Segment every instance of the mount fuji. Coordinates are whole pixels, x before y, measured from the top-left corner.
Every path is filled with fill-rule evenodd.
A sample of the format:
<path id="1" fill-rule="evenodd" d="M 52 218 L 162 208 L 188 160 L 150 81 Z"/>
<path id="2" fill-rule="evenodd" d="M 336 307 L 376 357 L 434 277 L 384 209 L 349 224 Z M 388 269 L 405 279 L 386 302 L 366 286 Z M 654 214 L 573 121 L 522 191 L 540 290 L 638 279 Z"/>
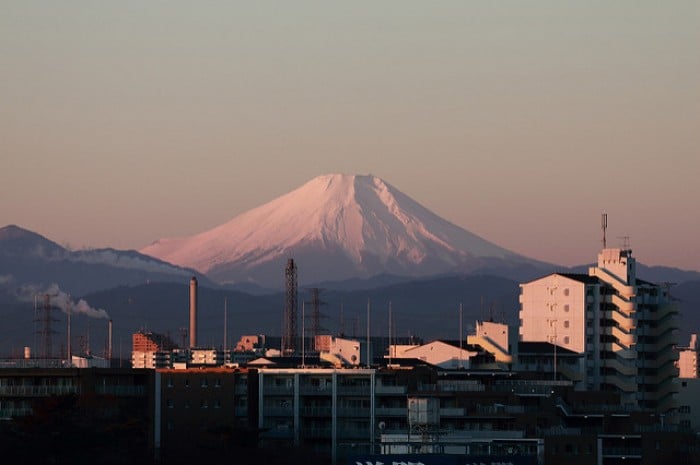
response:
<path id="1" fill-rule="evenodd" d="M 306 283 L 371 277 L 382 274 L 418 277 L 449 273 L 491 273 L 521 277 L 551 270 L 553 266 L 513 253 L 443 219 L 381 179 L 370 175 L 348 175 L 332 174 L 317 177 L 300 187 L 265 204 L 241 214 L 224 224 L 191 237 L 160 239 L 142 249 L 141 253 L 184 267 L 196 269 L 219 283 L 253 282 L 262 286 L 278 288 L 284 285 L 284 268 L 288 258 L 294 258 L 299 269 L 299 281 Z"/>

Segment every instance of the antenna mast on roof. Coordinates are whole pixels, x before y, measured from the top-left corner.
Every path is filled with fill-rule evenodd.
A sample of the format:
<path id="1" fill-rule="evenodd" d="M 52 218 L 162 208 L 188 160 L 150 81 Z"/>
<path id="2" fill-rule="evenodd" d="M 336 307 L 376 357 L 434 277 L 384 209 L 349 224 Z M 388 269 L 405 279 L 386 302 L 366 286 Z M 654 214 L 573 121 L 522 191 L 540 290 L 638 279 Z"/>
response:
<path id="1" fill-rule="evenodd" d="M 601 222 L 601 226 L 603 235 L 602 237 L 603 249 L 608 248 L 606 247 L 607 243 L 606 239 L 607 221 L 607 213 L 602 213 Z"/>
<path id="2" fill-rule="evenodd" d="M 630 248 L 630 236 L 628 235 L 624 236 L 620 236 L 618 237 L 620 240 L 622 249 L 625 250 L 629 250 Z"/>

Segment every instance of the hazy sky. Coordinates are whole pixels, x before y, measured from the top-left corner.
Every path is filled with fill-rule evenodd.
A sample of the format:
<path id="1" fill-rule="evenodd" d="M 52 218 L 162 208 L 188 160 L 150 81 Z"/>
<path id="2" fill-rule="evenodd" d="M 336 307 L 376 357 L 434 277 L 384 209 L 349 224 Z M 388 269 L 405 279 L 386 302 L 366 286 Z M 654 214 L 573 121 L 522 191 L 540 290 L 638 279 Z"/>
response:
<path id="1" fill-rule="evenodd" d="M 213 227 L 325 173 L 376 174 L 446 219 L 509 249 L 539 259 L 569 265 L 592 262 L 601 244 L 600 213 L 609 213 L 609 244 L 627 235 L 639 261 L 700 270 L 700 1 L 684 1 L 353 1 L 349 2 L 51 1 L 1 1 L 0 7 L 0 225 L 17 224 L 71 247 L 140 248 L 158 238 L 188 235 Z"/>

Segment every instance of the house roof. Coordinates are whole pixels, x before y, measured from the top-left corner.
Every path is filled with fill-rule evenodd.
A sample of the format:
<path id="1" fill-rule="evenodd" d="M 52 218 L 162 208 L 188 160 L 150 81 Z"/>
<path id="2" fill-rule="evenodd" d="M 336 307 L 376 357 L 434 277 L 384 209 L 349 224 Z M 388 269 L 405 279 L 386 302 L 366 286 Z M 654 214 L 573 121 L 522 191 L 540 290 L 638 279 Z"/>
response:
<path id="1" fill-rule="evenodd" d="M 600 283 L 599 279 L 596 277 L 581 273 L 572 273 L 556 272 L 541 276 L 537 278 L 520 284 L 526 284 L 537 281 L 550 276 L 557 275 L 570 279 L 581 282 L 585 284 L 596 284 Z"/>
<path id="2" fill-rule="evenodd" d="M 586 274 L 580 273 L 556 273 L 558 274 L 577 281 L 587 284 L 597 284 L 600 282 L 598 278 L 594 276 L 590 276 Z"/>
<path id="3" fill-rule="evenodd" d="M 554 344 L 547 342 L 518 342 L 518 348 L 519 354 L 553 354 L 554 350 Z M 578 353 L 558 345 L 556 346 L 557 356 L 576 356 L 581 355 Z"/>

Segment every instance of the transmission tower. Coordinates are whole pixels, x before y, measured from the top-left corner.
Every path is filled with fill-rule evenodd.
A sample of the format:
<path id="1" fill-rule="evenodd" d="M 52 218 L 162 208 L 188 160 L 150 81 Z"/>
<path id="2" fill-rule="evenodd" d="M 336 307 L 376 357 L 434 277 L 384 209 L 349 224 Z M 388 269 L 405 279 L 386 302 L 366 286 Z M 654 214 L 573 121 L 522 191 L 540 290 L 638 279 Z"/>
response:
<path id="1" fill-rule="evenodd" d="M 52 328 L 52 324 L 58 321 L 51 316 L 51 312 L 54 308 L 51 303 L 51 295 L 47 294 L 43 294 L 43 304 L 40 310 L 37 306 L 36 297 L 35 300 L 35 322 L 40 326 L 37 330 L 37 334 L 41 339 L 41 343 L 40 358 L 53 358 L 52 348 L 53 340 L 53 335 L 57 333 Z"/>
<path id="2" fill-rule="evenodd" d="M 311 295 L 311 300 L 305 303 L 310 305 L 312 309 L 311 320 L 311 332 L 314 343 L 314 350 L 318 350 L 316 346 L 316 338 L 326 329 L 321 327 L 321 318 L 327 317 L 321 313 L 321 307 L 327 303 L 320 300 L 320 293 L 324 290 L 319 288 L 308 288 Z"/>
<path id="3" fill-rule="evenodd" d="M 297 269 L 294 260 L 290 258 L 287 263 L 285 271 L 285 298 L 284 329 L 282 343 L 282 351 L 283 355 L 290 355 L 294 353 L 295 349 L 295 344 L 297 336 L 297 316 L 298 298 Z"/>
<path id="4" fill-rule="evenodd" d="M 188 328 L 186 327 L 180 327 L 179 329 L 180 343 L 180 347 L 184 349 L 185 348 L 187 347 L 188 337 Z"/>

